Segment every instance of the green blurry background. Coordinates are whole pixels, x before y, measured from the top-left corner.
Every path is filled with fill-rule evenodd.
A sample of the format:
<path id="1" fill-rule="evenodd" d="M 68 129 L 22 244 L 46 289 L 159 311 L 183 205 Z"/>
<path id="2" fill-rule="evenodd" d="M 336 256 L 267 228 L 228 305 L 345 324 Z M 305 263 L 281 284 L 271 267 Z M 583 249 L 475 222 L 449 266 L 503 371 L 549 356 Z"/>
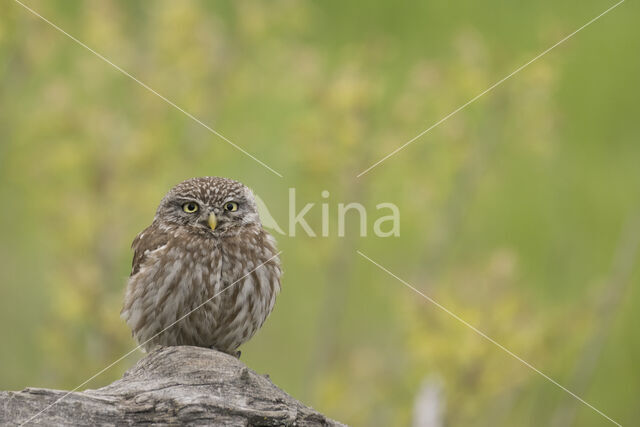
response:
<path id="1" fill-rule="evenodd" d="M 151 220 L 159 200 L 170 186 L 190 176 L 217 175 L 240 179 L 263 198 L 282 227 L 287 227 L 288 188 L 296 187 L 298 205 L 315 202 L 307 221 L 319 233 L 321 192 L 328 190 L 332 238 L 277 235 L 285 269 L 283 291 L 267 324 L 243 350 L 242 360 L 296 397 L 334 418 L 352 425 L 410 425 L 417 396 L 424 384 L 439 389 L 444 421 L 449 426 L 540 425 L 607 426 L 608 421 L 354 253 L 358 248 L 624 425 L 640 425 L 640 355 L 637 245 L 640 238 L 640 140 L 639 115 L 640 37 L 638 4 L 628 1 L 368 174 L 356 179 L 358 173 L 613 4 L 609 1 L 474 2 L 212 1 L 30 1 L 26 4 L 285 175 L 279 178 L 13 2 L 5 0 L 0 19 L 0 390 L 31 386 L 73 388 L 135 345 L 118 314 L 131 261 L 130 242 Z M 376 203 L 393 202 L 402 210 L 400 238 L 372 237 Z M 368 237 L 358 237 L 358 221 L 351 217 L 346 238 L 336 238 L 337 203 L 361 202 L 369 209 Z M 143 355 L 138 352 L 87 385 L 93 389 L 112 382 Z"/>

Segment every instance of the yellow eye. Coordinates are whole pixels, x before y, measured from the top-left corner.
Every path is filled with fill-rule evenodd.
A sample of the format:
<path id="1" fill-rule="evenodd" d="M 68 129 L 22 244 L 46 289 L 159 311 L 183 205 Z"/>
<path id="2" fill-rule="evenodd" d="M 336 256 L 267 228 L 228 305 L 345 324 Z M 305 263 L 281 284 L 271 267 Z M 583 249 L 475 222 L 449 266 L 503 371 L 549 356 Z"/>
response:
<path id="1" fill-rule="evenodd" d="M 225 202 L 224 208 L 227 212 L 228 211 L 232 212 L 237 210 L 238 208 L 238 204 L 235 202 L 227 202 L 226 204 Z"/>
<path id="2" fill-rule="evenodd" d="M 189 213 L 193 213 L 199 210 L 199 205 L 193 202 L 189 202 L 184 204 L 183 204 L 182 208 L 184 212 Z"/>

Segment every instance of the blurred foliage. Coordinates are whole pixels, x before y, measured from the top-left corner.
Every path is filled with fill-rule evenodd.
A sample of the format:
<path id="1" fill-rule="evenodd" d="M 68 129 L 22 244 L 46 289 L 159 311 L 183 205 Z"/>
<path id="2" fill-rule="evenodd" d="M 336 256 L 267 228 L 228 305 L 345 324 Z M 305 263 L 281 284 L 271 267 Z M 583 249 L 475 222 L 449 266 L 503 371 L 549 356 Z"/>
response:
<path id="1" fill-rule="evenodd" d="M 637 99 L 640 62 L 636 4 L 624 4 L 362 177 L 354 176 L 608 7 L 607 2 L 431 2 L 161 1 L 153 2 L 32 0 L 28 5 L 284 175 L 282 180 L 19 6 L 8 1 L 0 18 L 0 194 L 0 284 L 0 389 L 17 389 L 29 386 L 72 388 L 135 346 L 118 314 L 131 258 L 129 243 L 151 220 L 157 203 L 170 186 L 191 176 L 218 175 L 239 179 L 259 193 L 283 228 L 287 227 L 288 187 L 297 188 L 297 204 L 317 203 L 307 218 L 314 229 L 320 230 L 320 202 L 330 203 L 332 238 L 278 237 L 285 269 L 283 292 L 268 323 L 243 350 L 243 359 L 258 372 L 268 372 L 280 387 L 330 416 L 353 425 L 409 425 L 415 397 L 424 378 L 437 377 L 443 382 L 446 425 L 546 425 L 564 408 L 575 406 L 575 425 L 603 425 L 606 420 L 356 254 L 359 249 L 568 388 L 581 384 L 577 393 L 623 425 L 638 424 L 640 299 L 637 268 L 614 280 L 615 256 L 640 203 L 640 154 Z M 358 237 L 356 219 L 351 217 L 346 238 L 335 238 L 337 202 L 366 204 L 371 231 L 378 202 L 393 202 L 402 210 L 400 238 Z M 114 366 L 87 386 L 96 388 L 118 378 L 141 354 Z M 575 370 L 589 354 L 595 333 L 604 335 L 593 370 Z M 600 302 L 612 286 L 619 286 L 622 297 L 602 309 Z"/>

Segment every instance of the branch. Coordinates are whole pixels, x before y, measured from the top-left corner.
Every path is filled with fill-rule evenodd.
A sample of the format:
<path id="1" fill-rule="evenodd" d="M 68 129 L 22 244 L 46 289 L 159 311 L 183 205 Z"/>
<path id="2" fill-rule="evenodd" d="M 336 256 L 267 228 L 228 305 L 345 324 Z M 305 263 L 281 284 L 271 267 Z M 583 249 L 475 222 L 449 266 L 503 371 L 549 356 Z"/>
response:
<path id="1" fill-rule="evenodd" d="M 329 419 L 293 398 L 273 384 L 268 378 L 255 373 L 234 357 L 209 349 L 187 346 L 167 347 L 154 351 L 141 360 L 118 381 L 99 389 L 72 393 L 28 424 L 76 426 L 153 424 L 174 425 L 188 425 L 257 426 L 290 425 L 303 426 L 342 426 L 337 422 Z M 66 394 L 66 391 L 35 388 L 28 388 L 19 392 L 0 392 L 0 425 L 13 425 L 22 423 Z"/>

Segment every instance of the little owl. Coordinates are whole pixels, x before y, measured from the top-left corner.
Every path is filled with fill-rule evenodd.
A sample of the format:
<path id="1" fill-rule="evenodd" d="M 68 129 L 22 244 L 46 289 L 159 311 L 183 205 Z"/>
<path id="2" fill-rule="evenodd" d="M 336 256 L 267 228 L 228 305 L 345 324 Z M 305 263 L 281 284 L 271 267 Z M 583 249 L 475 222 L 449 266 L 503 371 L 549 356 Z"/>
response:
<path id="1" fill-rule="evenodd" d="M 147 350 L 157 346 L 191 345 L 212 348 L 232 354 L 258 330 L 272 310 L 280 285 L 281 270 L 274 238 L 262 228 L 252 191 L 238 181 L 213 176 L 186 180 L 172 188 L 161 201 L 152 224 L 135 238 L 132 245 L 134 251 L 132 271 L 129 279 L 121 315 L 131 329 L 136 340 Z"/>

